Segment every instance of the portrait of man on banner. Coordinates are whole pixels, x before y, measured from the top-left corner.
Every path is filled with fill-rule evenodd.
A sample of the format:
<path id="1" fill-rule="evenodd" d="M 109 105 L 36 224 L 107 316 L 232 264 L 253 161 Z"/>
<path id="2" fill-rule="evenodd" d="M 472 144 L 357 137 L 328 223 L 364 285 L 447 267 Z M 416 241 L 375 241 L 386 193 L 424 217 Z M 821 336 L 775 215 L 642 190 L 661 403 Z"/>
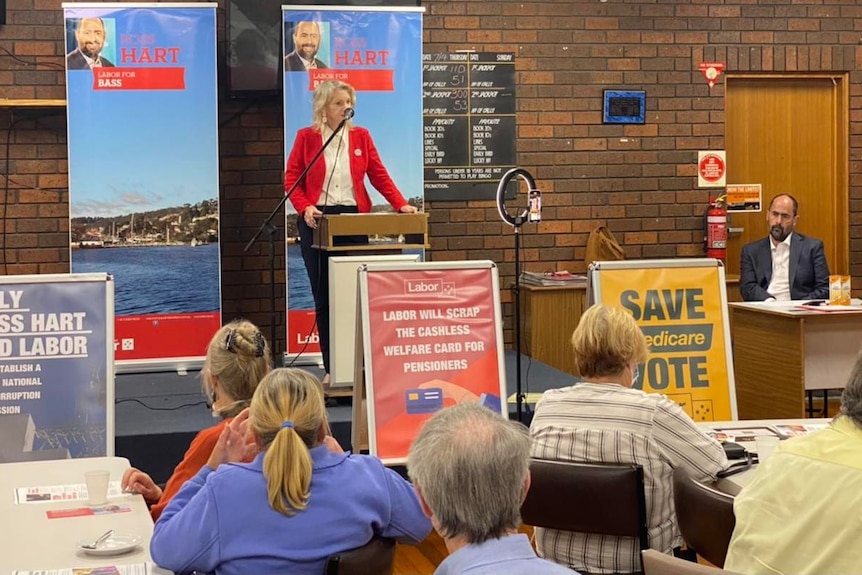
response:
<path id="1" fill-rule="evenodd" d="M 285 49 L 284 68 L 285 72 L 306 71 L 312 69 L 328 69 L 327 63 L 320 58 L 329 53 L 329 23 L 316 21 L 285 22 Z"/>
<path id="2" fill-rule="evenodd" d="M 68 70 L 88 70 L 99 67 L 114 67 L 114 38 L 115 24 L 113 18 L 85 17 L 77 19 L 69 19 L 66 23 L 66 36 L 67 46 L 66 65 Z"/>

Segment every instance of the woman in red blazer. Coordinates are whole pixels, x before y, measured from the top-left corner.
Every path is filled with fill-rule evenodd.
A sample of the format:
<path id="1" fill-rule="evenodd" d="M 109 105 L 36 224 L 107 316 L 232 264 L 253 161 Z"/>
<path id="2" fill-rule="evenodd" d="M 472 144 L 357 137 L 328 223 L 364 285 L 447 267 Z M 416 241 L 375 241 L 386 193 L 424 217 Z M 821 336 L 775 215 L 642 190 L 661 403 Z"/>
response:
<path id="1" fill-rule="evenodd" d="M 314 249 L 314 232 L 318 227 L 318 220 L 323 214 L 368 213 L 373 205 L 364 183 L 366 175 L 371 183 L 398 212 L 411 213 L 418 211 L 414 206 L 409 205 L 390 177 L 367 130 L 353 125 L 349 119 L 300 182 L 299 177 L 345 117 L 345 109 L 355 106 L 355 89 L 344 82 L 328 81 L 320 84 L 314 91 L 312 126 L 299 130 L 287 162 L 284 186 L 286 193 L 297 184 L 289 199 L 298 213 L 297 225 L 303 258 L 315 302 L 316 320 L 325 372 L 323 383 L 328 385 L 330 366 L 329 348 L 328 251 Z M 339 237 L 339 244 L 367 244 L 367 236 Z"/>

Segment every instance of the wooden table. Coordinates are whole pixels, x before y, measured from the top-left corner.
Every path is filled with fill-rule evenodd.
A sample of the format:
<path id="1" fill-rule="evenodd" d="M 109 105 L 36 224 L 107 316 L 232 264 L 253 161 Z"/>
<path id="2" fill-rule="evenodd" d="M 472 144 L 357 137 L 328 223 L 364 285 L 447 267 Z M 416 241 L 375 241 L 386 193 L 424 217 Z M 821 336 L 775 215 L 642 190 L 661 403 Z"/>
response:
<path id="1" fill-rule="evenodd" d="M 522 294 L 521 298 L 522 338 L 523 345 L 522 352 L 561 371 L 578 376 L 573 360 L 570 342 L 572 334 L 577 326 L 587 306 L 586 286 L 541 286 L 521 285 Z M 740 301 L 738 276 L 730 276 L 725 279 L 728 301 Z"/>
<path id="2" fill-rule="evenodd" d="M 862 310 L 853 313 L 823 312 L 794 309 L 799 302 L 766 303 L 760 302 L 730 303 L 732 341 L 738 414 L 740 419 L 804 418 L 806 409 L 806 392 L 843 388 L 858 355 L 862 338 Z"/>
<path id="3" fill-rule="evenodd" d="M 150 563 L 149 544 L 153 529 L 153 523 L 143 497 L 139 495 L 126 495 L 109 499 L 109 504 L 129 505 L 131 512 L 49 519 L 45 512 L 87 507 L 87 501 L 53 501 L 15 504 L 15 488 L 82 484 L 85 471 L 105 469 L 111 471 L 110 481 L 119 481 L 124 471 L 130 466 L 127 459 L 118 457 L 103 457 L 0 464 L 0 516 L 4 525 L 0 545 L 0 574 L 12 573 L 18 570 L 26 571 L 83 567 L 101 567 Z M 139 535 L 143 538 L 142 544 L 130 553 L 112 557 L 92 557 L 78 549 L 77 543 L 84 539 L 94 539 L 109 529 L 114 529 L 116 534 Z M 171 572 L 153 567 L 152 574 L 166 574 Z"/>

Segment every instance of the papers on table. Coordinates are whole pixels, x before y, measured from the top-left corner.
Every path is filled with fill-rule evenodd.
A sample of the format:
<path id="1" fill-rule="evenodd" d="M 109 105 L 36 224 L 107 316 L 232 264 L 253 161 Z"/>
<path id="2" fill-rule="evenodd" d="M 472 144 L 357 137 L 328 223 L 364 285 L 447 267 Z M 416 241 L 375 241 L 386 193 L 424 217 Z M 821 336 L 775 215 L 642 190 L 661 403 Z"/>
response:
<path id="1" fill-rule="evenodd" d="M 18 571 L 14 571 L 14 575 L 152 575 L 153 563 L 137 563 L 126 565 L 98 567 L 72 568 L 48 570 Z"/>
<path id="2" fill-rule="evenodd" d="M 706 433 L 721 442 L 755 442 L 757 436 L 776 436 L 782 439 L 800 436 L 827 428 L 829 423 L 818 423 L 816 424 L 779 424 L 767 426 L 733 427 L 714 427 Z"/>
<path id="3" fill-rule="evenodd" d="M 829 312 L 862 313 L 862 307 L 855 305 L 833 305 L 824 303 L 820 305 L 815 305 L 805 304 L 797 306 L 798 309 L 803 309 L 807 310 L 827 313 Z"/>
<path id="4" fill-rule="evenodd" d="M 535 286 L 577 286 L 584 287 L 587 283 L 587 276 L 581 275 L 575 275 L 566 271 L 539 273 L 523 271 L 520 278 L 523 284 Z"/>
<path id="5" fill-rule="evenodd" d="M 780 437 L 780 435 L 774 427 L 768 426 L 753 426 L 751 427 L 738 427 L 728 428 L 716 427 L 707 433 L 712 437 L 722 442 L 728 441 L 736 443 L 743 442 L 754 442 L 756 436 L 775 436 Z"/>
<path id="6" fill-rule="evenodd" d="M 812 432 L 821 430 L 826 428 L 829 424 L 824 423 L 822 424 L 810 424 L 788 425 L 778 425 L 774 426 L 782 437 L 793 437 L 802 436 Z"/>
<path id="7" fill-rule="evenodd" d="M 127 513 L 132 511 L 129 505 L 124 505 L 110 504 L 108 505 L 93 507 L 84 507 L 69 509 L 49 510 L 45 512 L 49 519 L 57 519 L 75 517 L 112 514 L 117 513 Z"/>
<path id="8" fill-rule="evenodd" d="M 21 504 L 60 501 L 71 501 L 86 500 L 88 496 L 85 483 L 80 484 L 45 486 L 15 488 L 15 504 Z M 113 481 L 109 483 L 108 493 L 108 497 L 118 497 L 124 494 L 121 490 L 119 481 Z"/>

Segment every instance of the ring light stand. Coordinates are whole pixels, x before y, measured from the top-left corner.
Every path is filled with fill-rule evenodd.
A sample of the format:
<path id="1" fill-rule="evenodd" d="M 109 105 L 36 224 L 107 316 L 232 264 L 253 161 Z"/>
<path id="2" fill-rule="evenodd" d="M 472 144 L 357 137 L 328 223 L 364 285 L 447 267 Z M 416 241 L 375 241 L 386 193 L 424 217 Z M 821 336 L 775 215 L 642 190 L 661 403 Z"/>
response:
<path id="1" fill-rule="evenodd" d="M 505 192 L 508 185 L 513 178 L 520 177 L 529 187 L 528 197 L 537 191 L 534 179 L 530 173 L 520 168 L 513 168 L 504 174 L 498 186 L 496 197 L 498 212 L 503 222 L 513 227 L 514 233 L 515 273 L 515 280 L 512 288 L 514 303 L 515 342 L 516 352 L 516 410 L 518 422 L 523 422 L 523 403 L 521 365 L 521 331 L 520 312 L 521 303 L 520 290 L 520 244 L 521 226 L 528 221 L 529 210 L 525 210 L 518 215 L 512 216 L 505 207 Z"/>

